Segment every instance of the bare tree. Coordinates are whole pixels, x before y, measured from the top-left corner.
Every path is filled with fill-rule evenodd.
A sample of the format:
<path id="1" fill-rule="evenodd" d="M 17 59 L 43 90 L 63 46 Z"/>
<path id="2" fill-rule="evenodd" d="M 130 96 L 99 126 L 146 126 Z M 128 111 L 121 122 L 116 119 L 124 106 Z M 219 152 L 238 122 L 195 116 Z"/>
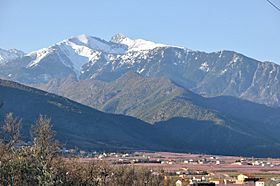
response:
<path id="1" fill-rule="evenodd" d="M 1 145 L 6 149 L 4 150 L 11 150 L 12 146 L 13 148 L 15 144 L 19 142 L 20 138 L 21 120 L 17 118 L 14 118 L 12 113 L 8 113 L 6 116 L 6 117 L 2 126 L 0 141 Z"/>
<path id="2" fill-rule="evenodd" d="M 58 144 L 55 139 L 55 133 L 52 129 L 52 127 L 51 120 L 45 116 L 40 115 L 36 122 L 31 131 L 33 140 L 33 146 L 36 154 L 40 157 L 45 160 L 48 159 L 52 159 L 53 156 L 57 154 L 58 150 Z"/>
<path id="3" fill-rule="evenodd" d="M 21 120 L 14 118 L 12 113 L 8 113 L 5 118 L 1 128 L 0 135 L 0 184 L 3 185 L 8 185 L 8 183 L 14 183 L 14 175 L 18 170 L 16 167 L 17 163 L 12 160 L 15 158 L 16 154 L 16 150 L 15 145 L 19 142 L 20 136 Z"/>
<path id="4" fill-rule="evenodd" d="M 59 147 L 59 146 L 55 139 L 55 133 L 52 129 L 52 127 L 51 120 L 45 116 L 40 115 L 36 122 L 33 126 L 31 130 L 32 140 L 33 138 L 32 155 L 34 156 L 34 160 L 37 164 L 37 170 L 40 170 L 37 174 L 37 178 L 39 186 L 40 185 L 55 185 L 55 171 L 52 166 L 53 162 L 53 161 L 57 155 Z"/>

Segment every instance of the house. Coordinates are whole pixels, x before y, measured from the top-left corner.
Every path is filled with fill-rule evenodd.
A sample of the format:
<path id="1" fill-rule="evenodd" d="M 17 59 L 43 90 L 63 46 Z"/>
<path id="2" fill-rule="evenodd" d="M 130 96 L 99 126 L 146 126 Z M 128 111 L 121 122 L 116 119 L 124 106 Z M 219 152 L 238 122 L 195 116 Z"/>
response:
<path id="1" fill-rule="evenodd" d="M 177 186 L 182 186 L 183 184 L 182 180 L 177 180 L 175 184 Z"/>
<path id="2" fill-rule="evenodd" d="M 240 165 L 241 167 L 242 163 L 243 162 L 235 162 L 231 164 L 236 165 Z"/>
<path id="3" fill-rule="evenodd" d="M 178 170 L 182 171 L 188 171 L 188 168 L 185 168 L 183 167 Z"/>
<path id="4" fill-rule="evenodd" d="M 236 183 L 238 184 L 242 184 L 246 181 L 245 180 L 249 178 L 249 175 L 245 174 L 239 174 L 237 177 Z"/>
<path id="5" fill-rule="evenodd" d="M 268 180 L 265 179 L 260 179 L 255 182 L 255 186 L 264 186 L 266 181 Z"/>
<path id="6" fill-rule="evenodd" d="M 197 175 L 193 176 L 191 180 L 192 180 L 193 183 L 200 182 L 202 182 L 207 181 L 205 176 L 200 175 Z"/>
<path id="7" fill-rule="evenodd" d="M 276 181 L 278 180 L 268 180 L 265 182 L 265 186 L 280 186 L 280 180 Z"/>
<path id="8" fill-rule="evenodd" d="M 226 180 L 222 179 L 212 179 L 208 182 L 215 183 L 215 185 L 222 184 L 226 184 Z"/>
<path id="9" fill-rule="evenodd" d="M 190 184 L 190 181 L 187 179 L 179 179 L 181 180 L 177 180 L 175 184 L 177 186 L 186 186 Z"/>

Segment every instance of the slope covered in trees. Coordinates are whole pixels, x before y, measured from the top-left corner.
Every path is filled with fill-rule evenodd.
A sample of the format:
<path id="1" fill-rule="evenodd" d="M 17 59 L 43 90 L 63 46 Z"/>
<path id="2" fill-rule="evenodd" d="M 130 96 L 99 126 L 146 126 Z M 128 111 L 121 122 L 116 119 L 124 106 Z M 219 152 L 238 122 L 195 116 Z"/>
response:
<path id="1" fill-rule="evenodd" d="M 57 132 L 57 138 L 65 145 L 69 147 L 76 147 L 87 150 L 107 150 L 111 151 L 130 150 L 144 150 L 163 151 L 188 152 L 234 155 L 261 156 L 268 156 L 275 157 L 279 156 L 280 148 L 278 134 L 279 128 L 277 116 L 278 111 L 256 104 L 239 101 L 237 106 L 233 104 L 236 100 L 232 100 L 225 97 L 217 98 L 213 101 L 195 96 L 190 99 L 194 103 L 214 111 L 222 119 L 222 123 L 211 120 L 200 120 L 195 118 L 185 117 L 177 117 L 158 122 L 153 125 L 132 117 L 127 116 L 104 113 L 62 97 L 32 88 L 8 81 L 0 81 L 0 99 L 3 105 L 0 111 L 0 116 L 2 120 L 7 112 L 12 112 L 17 116 L 22 119 L 22 132 L 24 141 L 30 141 L 29 130 L 34 120 L 41 114 L 46 115 L 51 118 L 54 124 L 54 128 Z M 227 104 L 233 105 L 238 110 L 234 112 L 234 108 L 227 109 Z M 259 113 L 255 118 L 252 113 Z M 213 103 L 222 102 L 218 105 Z"/>

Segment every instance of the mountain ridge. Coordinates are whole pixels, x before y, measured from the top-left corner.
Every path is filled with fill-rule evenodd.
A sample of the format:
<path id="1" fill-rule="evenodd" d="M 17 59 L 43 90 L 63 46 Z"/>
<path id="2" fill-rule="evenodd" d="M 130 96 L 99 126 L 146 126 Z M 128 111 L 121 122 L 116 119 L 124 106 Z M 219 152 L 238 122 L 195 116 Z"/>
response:
<path id="1" fill-rule="evenodd" d="M 278 138 L 274 138 L 275 134 L 278 137 L 279 126 L 276 124 L 274 129 L 267 125 L 258 122 L 244 123 L 236 121 L 230 125 L 218 125 L 210 121 L 201 121 L 188 118 L 174 118 L 151 125 L 135 118 L 127 116 L 104 113 L 59 96 L 9 81 L 0 80 L 0 98 L 2 107 L 0 109 L 0 119 L 3 120 L 4 115 L 8 112 L 13 112 L 15 116 L 23 119 L 23 130 L 26 137 L 28 130 L 40 113 L 51 118 L 59 140 L 68 147 L 79 147 L 80 149 L 91 150 L 109 151 L 140 150 L 183 152 L 202 153 L 232 155 L 238 155 L 262 157 L 278 157 L 280 152 L 280 142 Z M 257 130 L 259 126 L 262 126 L 261 130 Z"/>
<path id="2" fill-rule="evenodd" d="M 139 74 L 133 72 L 129 72 L 112 82 L 108 83 L 96 80 L 88 80 L 78 81 L 72 78 L 60 81 L 50 81 L 49 83 L 40 85 L 35 85 L 37 88 L 60 95 L 105 112 L 128 115 L 135 117 L 150 123 L 153 123 L 169 119 L 172 117 L 187 116 L 196 119 L 208 120 L 208 117 L 212 118 L 214 122 L 221 123 L 223 121 L 215 117 L 215 113 L 207 111 L 206 109 L 198 109 L 197 106 L 193 105 L 191 99 L 197 96 L 199 96 L 176 85 L 171 81 L 162 77 L 160 78 L 150 78 L 144 77 Z M 181 97 L 189 97 L 190 101 L 185 100 L 180 102 Z"/>
<path id="3" fill-rule="evenodd" d="M 76 76 L 77 80 L 95 79 L 109 82 L 115 80 L 127 72 L 132 71 L 136 72 L 148 77 L 158 77 L 162 76 L 171 80 L 184 87 L 193 91 L 198 94 L 208 97 L 223 96 L 232 96 L 275 107 L 280 106 L 280 66 L 274 63 L 268 62 L 261 62 L 252 58 L 247 57 L 237 52 L 224 50 L 217 52 L 208 53 L 199 51 L 194 51 L 189 49 L 159 44 L 153 42 L 140 39 L 133 40 L 121 34 L 112 37 L 111 41 L 106 41 L 99 38 L 85 35 L 76 36 L 59 42 L 54 45 L 44 49 L 29 53 L 19 58 L 9 60 L 0 66 L 0 70 L 1 78 L 20 82 L 28 85 L 38 83 L 45 83 L 54 79 L 63 79 L 69 76 Z"/>
<path id="4" fill-rule="evenodd" d="M 193 92 L 178 85 L 170 80 L 163 77 L 146 77 L 133 72 L 129 72 L 112 82 L 108 83 L 93 79 L 89 80 L 78 81 L 72 78 L 58 81 L 54 80 L 46 84 L 36 85 L 40 89 L 66 97 L 81 103 L 106 112 L 128 115 L 139 118 L 147 122 L 152 123 L 170 119 L 174 117 L 188 117 L 194 119 L 211 120 L 215 123 L 222 124 L 224 119 L 220 118 L 226 113 L 228 116 L 232 116 L 240 118 L 244 120 L 251 120 L 255 122 L 260 121 L 264 123 L 272 123 L 280 120 L 278 116 L 280 112 L 280 108 L 273 108 L 263 105 L 229 96 L 223 96 L 206 98 L 194 93 Z M 156 113 L 162 111 L 168 115 L 166 118 L 155 119 Z M 216 116 L 220 111 L 220 116 Z"/>
<path id="5" fill-rule="evenodd" d="M 277 136 L 280 129 L 280 109 L 268 107 L 267 106 L 228 96 L 223 96 L 211 98 L 205 98 L 174 84 L 169 80 L 162 77 L 145 77 L 133 72 L 129 72 L 118 79 L 110 83 L 93 80 L 71 81 L 52 82 L 39 88 L 64 96 L 105 112 L 129 115 L 140 119 L 155 125 L 159 124 L 165 128 L 164 123 L 170 126 L 170 130 L 173 130 L 172 121 L 176 122 L 183 127 L 189 128 L 189 120 L 192 124 L 197 123 L 212 123 L 211 125 L 221 126 L 235 132 L 243 135 L 260 136 L 271 139 L 271 143 L 275 143 L 279 140 Z M 197 126 L 192 125 L 193 128 L 197 128 Z"/>

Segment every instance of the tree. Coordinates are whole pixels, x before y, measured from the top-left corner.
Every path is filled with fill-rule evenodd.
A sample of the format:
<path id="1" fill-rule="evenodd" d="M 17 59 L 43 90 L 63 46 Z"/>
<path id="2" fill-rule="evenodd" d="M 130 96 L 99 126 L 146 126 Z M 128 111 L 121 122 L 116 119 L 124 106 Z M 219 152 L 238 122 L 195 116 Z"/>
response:
<path id="1" fill-rule="evenodd" d="M 32 133 L 33 145 L 35 153 L 44 160 L 50 160 L 57 154 L 59 145 L 58 144 L 55 139 L 55 133 L 52 129 L 52 127 L 51 120 L 45 116 L 40 115 L 35 124 L 32 128 L 31 133 Z"/>
<path id="2" fill-rule="evenodd" d="M 37 166 L 37 170 L 39 170 L 36 177 L 37 177 L 38 183 L 40 185 L 55 185 L 56 180 L 55 179 L 55 174 L 56 170 L 54 170 L 52 166 L 54 158 L 55 158 L 58 152 L 59 148 L 59 146 L 55 139 L 55 133 L 52 129 L 52 127 L 51 120 L 45 116 L 40 115 L 35 124 L 31 129 L 31 133 L 33 141 L 32 152 L 33 150 L 32 155 L 34 158 L 33 162 L 36 162 Z"/>
<path id="3" fill-rule="evenodd" d="M 4 122 L 2 126 L 0 141 L 2 147 L 6 150 L 11 150 L 15 145 L 15 144 L 19 142 L 20 138 L 21 120 L 17 118 L 14 118 L 12 113 L 8 113 L 5 118 Z"/>
<path id="4" fill-rule="evenodd" d="M 1 127 L 0 136 L 0 178 L 1 182 L 0 183 L 3 185 L 8 185 L 8 183 L 14 183 L 14 175 L 17 171 L 16 164 L 14 160 L 16 155 L 16 150 L 15 145 L 19 142 L 20 138 L 20 136 L 21 120 L 14 118 L 12 113 L 8 113 L 5 118 L 3 123 Z"/>

